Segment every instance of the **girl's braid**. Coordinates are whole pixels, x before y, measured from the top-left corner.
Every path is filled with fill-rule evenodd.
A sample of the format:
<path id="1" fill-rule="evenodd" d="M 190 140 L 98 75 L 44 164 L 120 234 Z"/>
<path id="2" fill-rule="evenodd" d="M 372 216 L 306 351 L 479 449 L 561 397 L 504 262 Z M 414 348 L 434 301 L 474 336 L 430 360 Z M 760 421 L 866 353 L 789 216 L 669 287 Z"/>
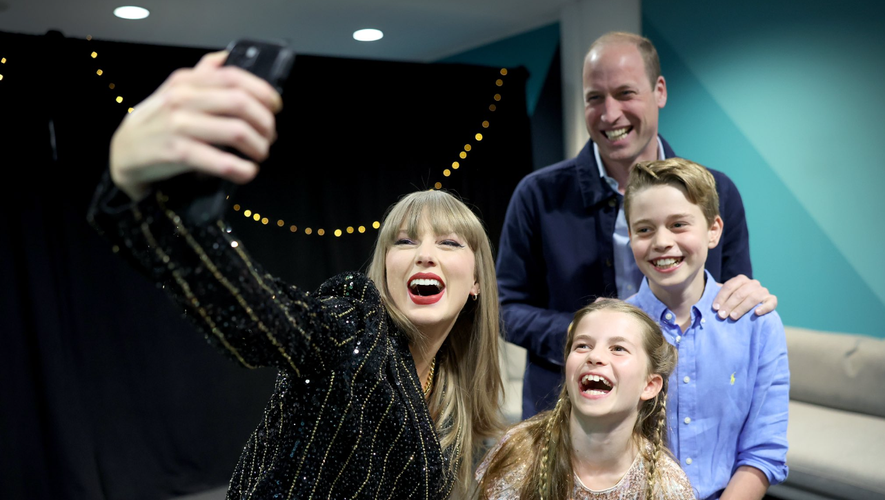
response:
<path id="1" fill-rule="evenodd" d="M 655 399 L 660 399 L 660 406 L 659 410 L 656 400 L 655 410 L 657 410 L 658 417 L 653 436 L 652 443 L 653 449 L 651 459 L 647 465 L 647 475 L 646 500 L 652 500 L 654 491 L 656 485 L 660 487 L 660 480 L 657 465 L 664 448 L 664 438 L 666 430 L 666 409 L 667 395 L 664 393 Z"/>
<path id="2" fill-rule="evenodd" d="M 539 500 L 549 500 L 550 481 L 549 476 L 549 470 L 552 462 L 555 458 L 559 435 L 554 436 L 554 431 L 558 429 L 558 423 L 563 406 L 564 398 L 560 398 L 557 403 L 553 411 L 548 415 L 545 427 L 545 436 L 544 445 L 541 451 L 541 461 L 538 486 Z"/>

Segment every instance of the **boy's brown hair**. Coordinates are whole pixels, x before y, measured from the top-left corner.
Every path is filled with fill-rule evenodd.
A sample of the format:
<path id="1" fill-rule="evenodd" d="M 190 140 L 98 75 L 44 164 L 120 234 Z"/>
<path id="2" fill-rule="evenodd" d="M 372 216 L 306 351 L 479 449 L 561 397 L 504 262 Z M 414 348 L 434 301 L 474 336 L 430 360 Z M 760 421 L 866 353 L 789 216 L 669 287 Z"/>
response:
<path id="1" fill-rule="evenodd" d="M 624 211 L 627 222 L 630 228 L 630 206 L 635 195 L 646 188 L 663 185 L 668 185 L 680 188 L 685 194 L 688 200 L 700 208 L 706 219 L 708 226 L 712 225 L 716 217 L 720 216 L 719 207 L 719 199 L 714 178 L 707 168 L 689 160 L 674 157 L 667 159 L 637 163 L 631 170 L 624 196 Z"/>

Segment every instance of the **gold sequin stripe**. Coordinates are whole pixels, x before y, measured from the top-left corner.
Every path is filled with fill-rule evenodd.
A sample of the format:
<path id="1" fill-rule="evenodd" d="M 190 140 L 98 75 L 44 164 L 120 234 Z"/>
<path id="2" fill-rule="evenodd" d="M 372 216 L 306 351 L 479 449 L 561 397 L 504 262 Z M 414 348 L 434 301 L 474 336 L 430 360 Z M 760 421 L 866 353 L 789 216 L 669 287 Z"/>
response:
<path id="1" fill-rule="evenodd" d="M 251 498 L 257 486 L 254 473 L 255 469 L 254 459 L 258 449 L 257 428 L 250 437 L 240 458 L 246 457 L 251 458 L 252 462 L 250 465 L 243 462 L 240 471 L 239 485 L 241 491 L 248 491 L 247 498 Z M 244 477 L 248 469 L 248 477 Z"/>
<path id="2" fill-rule="evenodd" d="M 251 464 L 249 468 L 249 479 L 248 486 L 251 487 L 248 493 L 248 498 L 252 498 L 263 476 L 262 471 L 269 470 L 264 467 L 266 459 L 267 449 L 268 423 L 270 419 L 271 412 L 266 408 L 263 419 L 263 424 L 265 431 L 265 439 L 261 440 L 257 439 L 257 429 L 253 433 L 251 441 L 254 445 L 249 455 L 251 456 Z M 283 412 L 282 397 L 278 396 L 281 384 L 278 376 L 275 382 L 274 392 L 268 405 L 269 409 L 273 402 L 273 398 L 278 398 L 280 402 L 280 420 L 282 426 Z M 256 459 L 260 449 L 263 449 L 261 465 L 257 470 L 259 471 L 256 478 Z M 279 449 L 279 439 L 277 442 L 277 452 Z M 242 483 L 242 471 L 241 473 L 241 485 Z"/>
<path id="3" fill-rule="evenodd" d="M 410 493 L 408 494 L 406 498 L 413 498 L 420 485 L 416 484 Z"/>
<path id="4" fill-rule="evenodd" d="M 249 467 L 249 483 L 251 486 L 249 493 L 249 498 L 251 498 L 259 484 L 262 476 L 261 469 L 256 469 L 256 459 L 259 452 L 260 446 L 262 446 L 262 440 L 257 439 L 257 429 L 256 429 L 253 449 L 251 453 L 251 463 Z M 265 423 L 268 417 L 265 414 Z M 256 470 L 258 470 L 258 474 L 256 474 Z"/>
<path id="5" fill-rule="evenodd" d="M 354 338 L 354 336 L 348 338 L 341 341 L 336 340 L 331 334 L 331 329 L 330 331 L 330 335 L 327 337 L 331 340 L 339 347 L 340 347 Z M 340 319 L 346 315 L 348 315 L 356 309 L 354 307 L 350 307 L 349 309 L 339 314 L 331 313 L 336 319 Z"/>
<path id="6" fill-rule="evenodd" d="M 288 309 L 276 299 L 277 292 L 266 285 L 264 281 L 255 271 L 250 259 L 238 244 L 234 249 L 238 256 L 243 260 L 250 274 L 259 286 L 270 294 L 272 301 L 283 314 L 295 330 L 300 333 L 307 343 L 312 347 L 316 354 L 321 367 L 324 371 L 325 367 L 321 350 L 313 343 L 312 339 L 290 315 Z M 223 222 L 219 220 L 217 223 L 223 237 L 230 243 L 232 242 L 224 226 Z M 309 307 L 305 302 L 293 300 L 292 303 L 305 309 L 309 309 Z"/>
<path id="7" fill-rule="evenodd" d="M 386 477 L 386 467 L 390 453 L 394 450 L 406 427 L 405 425 L 400 425 L 398 434 L 386 452 L 382 467 L 381 481 L 376 488 L 376 493 L 375 498 L 377 499 L 383 485 L 384 480 Z M 357 497 L 358 493 L 362 490 L 369 478 L 367 477 L 357 493 L 353 498 Z M 404 472 L 408 467 L 408 462 L 403 470 Z M 403 473 L 401 472 L 397 477 Z"/>
<path id="8" fill-rule="evenodd" d="M 169 268 L 175 280 L 181 289 L 187 299 L 197 311 L 199 315 L 206 323 L 213 335 L 215 335 L 226 349 L 232 353 L 243 366 L 250 369 L 256 368 L 246 361 L 234 347 L 229 343 L 224 335 L 201 305 L 199 301 L 193 293 L 189 285 L 172 263 L 170 258 L 161 248 L 152 234 L 147 223 L 142 221 L 141 215 L 139 211 L 133 210 L 136 220 L 141 221 L 140 228 L 149 245 L 154 248 L 157 255 Z"/>
<path id="9" fill-rule="evenodd" d="M 360 415 L 360 421 L 358 433 L 358 437 L 351 449 L 351 451 L 338 473 L 330 488 L 327 499 L 330 499 L 337 483 L 340 479 L 346 469 L 349 462 L 355 453 L 362 436 L 363 415 L 365 407 L 365 400 Z M 379 422 L 384 420 L 392 407 L 395 399 L 391 398 L 387 407 Z M 377 435 L 377 426 L 370 449 L 370 454 L 374 447 L 375 436 Z M 361 490 L 368 478 L 368 473 L 367 478 L 362 484 L 360 490 Z M 369 473 L 371 470 L 372 466 L 370 458 Z"/>
<path id="10" fill-rule="evenodd" d="M 364 415 L 365 405 L 369 398 L 367 398 L 363 403 L 360 414 L 360 419 L 358 437 L 356 441 L 353 445 L 347 459 L 340 469 L 336 478 L 331 485 L 327 499 L 331 499 L 335 486 L 340 479 L 346 469 L 349 462 L 355 453 L 359 443 L 362 438 L 362 428 L 364 420 Z M 389 402 L 372 436 L 372 442 L 368 452 L 369 458 L 369 466 L 364 481 L 359 488 L 358 492 L 362 490 L 371 475 L 372 467 L 373 466 L 371 458 L 375 442 L 381 422 L 386 418 L 396 399 L 391 397 Z M 380 384 L 381 380 L 379 377 L 379 381 L 369 393 L 370 395 Z"/>
<path id="11" fill-rule="evenodd" d="M 354 454 L 359 443 L 362 438 L 362 430 L 366 405 L 371 399 L 373 394 L 380 386 L 384 379 L 383 374 L 384 360 L 382 359 L 376 378 L 376 383 L 368 393 L 364 399 L 360 408 L 360 414 L 358 430 L 358 438 L 351 448 L 351 452 L 339 471 L 337 476 L 330 489 L 329 499 L 335 486 L 345 470 L 347 465 Z M 376 426 L 375 430 L 372 435 L 372 442 L 368 453 L 371 458 L 378 431 L 381 424 L 395 401 L 392 396 L 384 413 Z M 361 491 L 370 477 L 373 465 L 370 457 L 369 459 L 369 465 L 365 478 L 358 491 Z M 351 397 L 354 396 L 351 389 Z M 367 354 L 366 358 L 370 357 Z"/>
<path id="12" fill-rule="evenodd" d="M 278 430 L 279 436 L 282 436 L 284 416 L 283 409 L 283 397 L 279 396 L 283 383 L 282 377 L 278 377 L 276 382 L 273 397 L 277 398 L 279 402 L 279 428 Z M 269 439 L 269 430 L 268 423 L 270 419 L 268 417 L 270 412 L 269 409 L 273 401 L 268 406 L 268 410 L 265 411 L 264 419 L 265 433 L 265 441 Z M 264 452 L 261 463 L 261 470 L 269 471 L 271 469 L 266 463 L 268 447 L 266 441 L 264 447 Z M 280 439 L 277 439 L 275 448 L 271 455 L 273 463 L 278 455 L 280 446 Z"/>
<path id="13" fill-rule="evenodd" d="M 311 490 L 311 494 L 309 498 L 313 498 L 318 484 L 329 453 L 346 418 L 352 404 L 353 398 L 352 386 L 351 385 L 350 397 L 346 406 L 343 411 L 340 419 L 333 435 L 324 453 L 323 458 L 316 474 L 316 480 Z M 359 442 L 358 438 L 355 444 L 351 445 L 355 448 Z"/>
<path id="14" fill-rule="evenodd" d="M 362 437 L 362 428 L 366 404 L 370 401 L 373 393 L 380 385 L 383 380 L 383 369 L 389 356 L 386 351 L 382 355 L 380 362 L 375 384 L 364 399 L 360 409 L 360 420 L 357 440 L 352 447 L 349 456 L 339 471 L 329 490 L 329 499 L 335 486 L 345 470 L 349 462 L 353 456 Z M 375 336 L 372 344 L 353 376 L 354 379 L 361 372 L 368 360 L 373 356 L 373 352 L 378 349 L 379 336 Z M 392 397 L 387 409 L 382 417 L 379 421 L 379 426 L 393 404 L 394 399 Z M 373 433 L 373 443 L 370 452 L 374 447 L 374 437 L 378 432 L 377 427 L 374 435 Z M 353 392 L 351 386 L 351 397 L 353 397 Z"/>
<path id="15" fill-rule="evenodd" d="M 375 498 L 377 499 L 383 485 L 384 479 L 387 477 L 386 472 L 386 468 L 390 453 L 392 452 L 403 433 L 406 427 L 405 425 L 400 425 L 399 432 L 391 445 L 386 452 L 382 467 L 381 480 L 379 484 L 377 485 Z M 388 338 L 386 345 L 386 352 L 390 353 L 393 349 Z M 357 493 L 362 490 L 369 478 L 368 475 Z M 405 467 L 396 478 L 398 478 L 408 466 L 408 462 Z M 386 324 L 386 320 L 383 320 L 383 324 Z M 392 368 L 396 368 L 395 364 Z"/>
<path id="16" fill-rule="evenodd" d="M 174 223 L 176 231 L 183 237 L 204 264 L 210 271 L 219 283 L 227 289 L 240 305 L 250 318 L 267 337 L 287 361 L 294 371 L 300 376 L 300 371 L 295 365 L 292 359 L 282 346 L 258 317 L 236 288 L 220 272 L 199 244 L 184 226 L 179 216 L 171 210 L 164 209 L 165 215 Z M 158 201 L 162 204 L 161 195 L 158 191 Z"/>
<path id="17" fill-rule="evenodd" d="M 379 433 L 380 428 L 383 422 L 388 416 L 396 401 L 396 398 L 392 396 L 384 412 L 375 427 L 372 438 L 371 444 L 369 448 L 369 466 L 365 478 L 357 492 L 358 495 L 367 484 L 372 475 L 372 471 L 374 466 L 374 462 L 371 458 L 374 454 L 374 449 Z M 403 432 L 402 425 L 399 432 L 391 446 L 386 453 L 382 468 L 381 481 L 376 487 L 376 497 L 383 483 L 386 471 L 386 463 L 390 453 L 395 446 Z"/>
<path id="18" fill-rule="evenodd" d="M 397 476 L 393 484 L 393 488 L 390 495 L 388 496 L 388 500 L 393 498 L 398 484 L 398 481 L 402 475 L 408 468 L 410 464 L 414 461 L 414 453 L 409 458 L 409 459 L 405 466 L 400 472 Z M 427 497 L 425 494 L 425 500 Z M 426 466 L 425 469 L 426 471 Z M 426 477 L 426 472 L 425 475 Z"/>
<path id="19" fill-rule="evenodd" d="M 329 381 L 329 385 L 319 413 L 314 424 L 309 441 L 305 446 L 300 459 L 298 467 L 293 477 L 293 481 L 287 495 L 287 500 L 292 498 L 293 491 L 295 486 L 299 480 L 300 471 L 303 466 L 307 453 L 309 450 L 315 437 L 316 432 L 322 419 L 328 398 L 332 391 L 334 385 L 335 371 L 333 370 Z"/>
<path id="20" fill-rule="evenodd" d="M 269 428 L 267 415 L 266 414 L 263 422 L 264 426 L 265 436 L 262 442 L 263 453 L 262 454 L 261 464 L 258 471 L 267 471 L 266 463 L 268 448 L 267 442 L 269 438 Z M 253 462 L 254 465 L 254 459 Z"/>
<path id="21" fill-rule="evenodd" d="M 357 331 L 350 337 L 339 341 L 331 335 L 332 331 L 327 325 L 322 325 L 330 332 L 327 338 L 333 342 L 336 347 L 340 347 L 351 341 L 362 333 L 364 329 Z M 330 313 L 334 318 L 340 319 L 356 309 L 352 307 L 349 309 L 339 314 Z M 323 303 L 339 299 L 339 297 L 322 297 L 318 299 Z"/>
<path id="22" fill-rule="evenodd" d="M 247 467 L 243 467 L 240 472 L 240 479 L 241 489 L 249 489 L 247 496 L 248 500 L 252 498 L 256 491 L 264 474 L 260 471 L 269 471 L 272 469 L 265 465 L 265 461 L 268 447 L 267 448 L 266 440 L 261 442 L 264 450 L 261 467 L 257 469 L 259 473 L 256 478 L 255 469 L 255 459 L 258 453 L 258 446 L 259 441 L 255 438 L 257 431 L 252 435 L 252 441 L 254 445 L 249 453 L 253 459 L 249 471 L 248 483 L 243 483 L 243 475 Z M 279 398 L 280 425 L 279 429 L 280 435 L 282 435 L 284 415 L 283 410 L 283 397 Z M 266 410 L 263 420 L 266 437 L 268 434 L 268 425 L 270 412 Z M 279 438 L 272 456 L 276 458 L 280 447 Z M 279 384 L 275 388 L 274 396 L 278 394 Z"/>
<path id="23" fill-rule="evenodd" d="M 244 490 L 252 484 L 250 483 L 245 483 L 244 479 L 246 468 L 245 463 L 239 470 L 240 474 L 239 481 L 240 489 Z M 251 441 L 255 439 L 254 433 L 250 438 L 250 441 L 245 445 L 244 453 L 247 453 L 249 449 Z M 250 492 L 248 498 L 252 498 L 251 497 L 252 492 Z M 231 483 L 233 480 L 231 478 Z M 254 491 L 254 485 L 253 488 Z"/>
<path id="24" fill-rule="evenodd" d="M 419 439 L 424 466 L 423 468 L 425 477 L 425 493 L 424 498 L 429 498 L 429 472 L 426 466 L 428 462 L 423 433 L 419 431 L 416 433 Z M 416 429 L 420 429 L 420 424 L 418 412 L 412 404 L 411 399 L 406 397 L 406 401 L 412 412 L 411 415 L 416 425 Z M 416 387 L 414 380 L 411 380 L 411 377 L 407 377 L 407 383 L 410 382 L 414 389 L 418 394 L 422 394 L 423 390 L 419 383 Z M 400 367 L 408 374 L 408 368 L 404 363 L 403 358 L 398 358 Z M 434 427 L 432 419 L 427 414 L 429 424 L 432 430 Z M 425 413 L 427 413 L 426 403 L 424 404 Z"/>

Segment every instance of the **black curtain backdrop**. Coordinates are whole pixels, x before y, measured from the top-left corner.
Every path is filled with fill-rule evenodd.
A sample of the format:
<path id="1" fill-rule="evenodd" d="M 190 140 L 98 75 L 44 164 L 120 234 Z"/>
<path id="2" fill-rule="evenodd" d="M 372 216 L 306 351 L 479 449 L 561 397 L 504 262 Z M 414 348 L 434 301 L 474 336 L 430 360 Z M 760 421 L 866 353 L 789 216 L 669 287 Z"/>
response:
<path id="1" fill-rule="evenodd" d="M 175 68 L 194 65 L 204 50 L 67 39 L 57 33 L 34 36 L 0 34 L 0 148 L 0 284 L 0 499 L 163 499 L 225 484 L 249 433 L 258 422 L 275 378 L 273 370 L 244 370 L 213 351 L 168 302 L 162 291 L 126 266 L 84 220 L 94 187 L 106 168 L 109 138 L 129 107 L 146 98 Z M 271 272 L 310 290 L 336 272 L 365 268 L 377 232 L 371 227 L 401 195 L 441 183 L 471 205 L 487 225 L 493 243 L 497 243 L 507 203 L 518 180 L 532 169 L 530 129 L 525 107 L 525 71 L 514 67 L 503 77 L 498 69 L 463 65 L 420 64 L 299 56 L 285 93 L 285 109 L 278 119 L 279 139 L 256 182 L 235 191 L 228 219 L 252 253 Z M 266 226 L 242 215 L 245 208 L 271 219 Z M 366 234 L 347 234 L 346 227 L 367 226 Z M 461 164 L 448 178 L 441 173 L 455 161 Z M 468 143 L 472 147 L 465 160 L 458 157 Z"/>

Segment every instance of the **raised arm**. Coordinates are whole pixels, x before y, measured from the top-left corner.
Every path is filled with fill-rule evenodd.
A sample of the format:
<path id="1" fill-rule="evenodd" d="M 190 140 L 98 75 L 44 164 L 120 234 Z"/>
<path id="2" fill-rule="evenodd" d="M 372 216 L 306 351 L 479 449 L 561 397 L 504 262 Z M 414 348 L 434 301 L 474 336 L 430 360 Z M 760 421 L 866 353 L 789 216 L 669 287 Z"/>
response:
<path id="1" fill-rule="evenodd" d="M 164 194 L 151 188 L 154 183 L 184 172 L 198 172 L 238 182 L 248 182 L 257 172 L 257 163 L 218 149 L 215 145 L 234 147 L 256 162 L 263 160 L 274 137 L 274 112 L 280 108 L 279 96 L 268 84 L 238 68 L 222 67 L 225 53 L 208 54 L 195 68 L 176 71 L 161 87 L 124 120 L 111 141 L 110 174 L 99 187 L 88 218 L 126 259 L 167 291 L 209 340 L 247 368 L 270 364 L 300 375 L 323 368 L 339 350 L 329 349 L 342 322 L 355 319 L 338 317 L 329 303 L 282 284 L 263 272 L 220 218 L 193 221 L 186 212 L 171 209 Z M 358 287 L 361 294 L 373 293 L 375 288 Z"/>
<path id="2" fill-rule="evenodd" d="M 238 68 L 222 66 L 226 58 L 226 52 L 206 54 L 194 68 L 177 70 L 150 96 L 127 115 L 113 136 L 110 152 L 110 172 L 114 184 L 134 201 L 139 201 L 147 195 L 151 184 L 186 172 L 193 171 L 224 178 L 237 183 L 247 183 L 257 174 L 257 163 L 264 160 L 275 137 L 275 114 L 283 107 L 279 94 L 265 81 Z M 214 146 L 226 146 L 235 148 L 254 161 L 249 161 Z"/>

